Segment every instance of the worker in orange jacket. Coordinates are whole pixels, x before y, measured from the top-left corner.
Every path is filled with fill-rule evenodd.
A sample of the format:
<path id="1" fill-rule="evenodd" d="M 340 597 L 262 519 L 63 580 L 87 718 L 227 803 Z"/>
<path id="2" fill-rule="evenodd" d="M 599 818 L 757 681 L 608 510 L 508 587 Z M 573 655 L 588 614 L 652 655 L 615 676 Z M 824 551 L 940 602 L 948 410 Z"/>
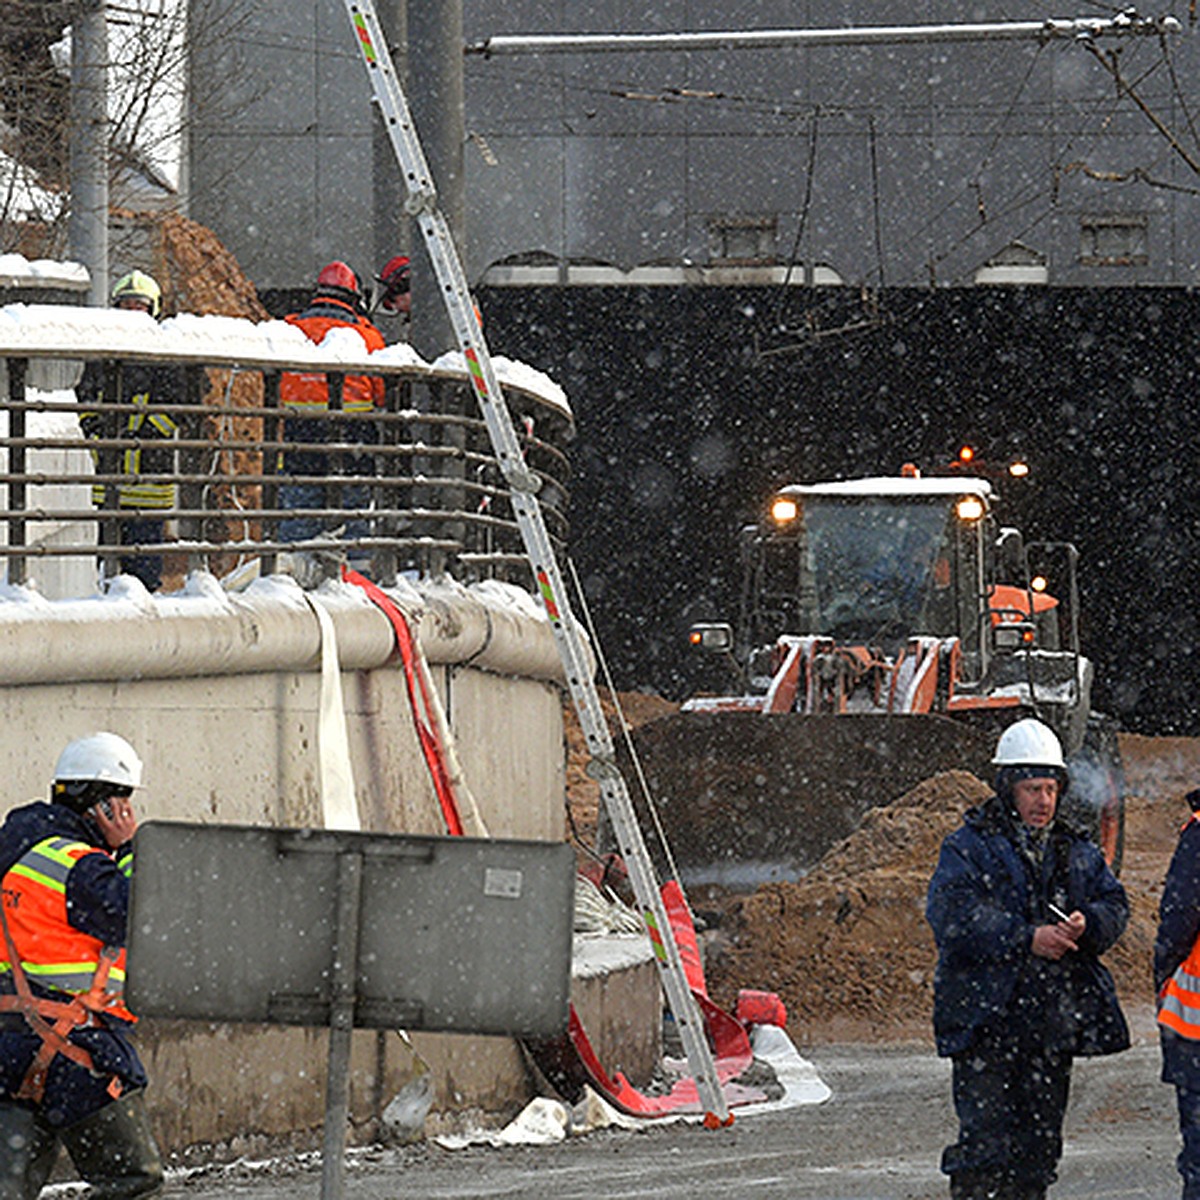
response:
<path id="1" fill-rule="evenodd" d="M 1192 813 L 1183 827 L 1164 882 L 1154 954 L 1154 967 L 1163 1068 L 1162 1079 L 1175 1087 L 1182 1147 L 1175 1163 L 1182 1180 L 1182 1200 L 1200 1200 L 1200 1014 L 1193 1000 L 1200 989 L 1200 788 L 1185 796 Z"/>
<path id="2" fill-rule="evenodd" d="M 142 1099 L 147 1074 L 128 1036 L 136 1019 L 123 1002 L 126 930 L 133 859 L 131 842 L 137 827 L 131 796 L 141 782 L 142 764 L 132 746 L 117 734 L 102 732 L 71 741 L 58 758 L 49 800 L 12 809 L 0 830 L 0 1200 L 35 1200 L 53 1167 L 60 1142 L 97 1200 L 151 1196 L 162 1189 L 163 1169 Z"/>
<path id="3" fill-rule="evenodd" d="M 285 410 L 284 440 L 290 444 L 281 457 L 280 467 L 285 474 L 304 477 L 279 486 L 280 506 L 286 509 L 314 508 L 365 509 L 370 501 L 367 484 L 343 485 L 327 493 L 324 481 L 331 476 L 374 474 L 369 456 L 346 453 L 334 454 L 316 447 L 334 442 L 352 446 L 378 441 L 376 425 L 362 418 L 382 408 L 385 399 L 383 378 L 358 374 L 344 377 L 340 408 L 351 416 L 340 418 L 329 417 L 330 401 L 328 378 L 324 372 L 285 373 L 281 378 L 280 401 Z M 367 351 L 381 350 L 385 344 L 382 334 L 367 316 L 367 301 L 359 275 L 343 261 L 330 262 L 319 273 L 311 302 L 304 310 L 285 316 L 286 322 L 302 330 L 311 341 L 320 344 L 333 330 L 353 330 Z M 365 518 L 329 521 L 316 517 L 296 517 L 283 519 L 278 527 L 281 539 L 292 542 L 315 538 L 328 526 L 344 525 L 347 537 L 364 537 L 370 530 Z"/>

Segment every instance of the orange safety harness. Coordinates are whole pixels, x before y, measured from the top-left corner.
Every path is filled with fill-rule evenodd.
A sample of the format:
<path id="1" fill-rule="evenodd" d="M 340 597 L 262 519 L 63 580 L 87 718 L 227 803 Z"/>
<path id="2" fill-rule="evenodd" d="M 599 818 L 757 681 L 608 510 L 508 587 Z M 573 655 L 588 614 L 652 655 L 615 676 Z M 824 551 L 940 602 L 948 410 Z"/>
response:
<path id="1" fill-rule="evenodd" d="M 68 1035 L 75 1029 L 96 1023 L 96 1015 L 107 1008 L 105 989 L 109 973 L 120 951 L 109 947 L 103 948 L 88 992 L 76 995 L 69 1001 L 57 1001 L 34 996 L 14 943 L 1 903 L 0 918 L 17 994 L 0 995 L 0 1013 L 19 1012 L 31 1029 L 41 1037 L 42 1043 L 15 1094 L 16 1099 L 40 1103 L 44 1094 L 49 1068 L 55 1056 L 60 1054 L 95 1075 L 100 1075 L 89 1052 L 69 1040 Z M 119 1098 L 123 1090 L 119 1076 L 113 1075 L 107 1089 L 113 1099 Z"/>

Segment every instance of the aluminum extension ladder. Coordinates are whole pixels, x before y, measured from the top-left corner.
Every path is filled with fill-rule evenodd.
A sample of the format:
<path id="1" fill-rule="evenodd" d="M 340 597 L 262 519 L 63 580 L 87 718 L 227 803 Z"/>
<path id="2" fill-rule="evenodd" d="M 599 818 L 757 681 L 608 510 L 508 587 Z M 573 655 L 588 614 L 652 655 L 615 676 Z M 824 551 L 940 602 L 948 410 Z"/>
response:
<path id="1" fill-rule="evenodd" d="M 731 1121 L 703 1027 L 670 926 L 626 783 L 617 765 L 614 746 L 587 663 L 580 631 L 572 616 L 566 591 L 536 495 L 540 480 L 527 466 L 470 297 L 465 273 L 446 220 L 438 208 L 435 188 L 371 0 L 345 0 L 346 8 L 407 188 L 406 210 L 419 224 L 501 471 L 511 491 L 511 501 L 525 547 L 551 625 L 590 756 L 588 772 L 597 781 L 650 936 L 663 985 L 709 1125 L 723 1125 Z"/>

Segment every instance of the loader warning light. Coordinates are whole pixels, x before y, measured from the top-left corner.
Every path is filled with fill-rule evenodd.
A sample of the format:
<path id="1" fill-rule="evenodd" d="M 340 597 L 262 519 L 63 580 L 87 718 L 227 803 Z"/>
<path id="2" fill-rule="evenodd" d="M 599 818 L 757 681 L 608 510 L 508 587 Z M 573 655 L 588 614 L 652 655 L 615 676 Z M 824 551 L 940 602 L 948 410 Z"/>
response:
<path id="1" fill-rule="evenodd" d="M 795 520 L 798 514 L 798 506 L 795 500 L 786 496 L 778 496 L 773 500 L 770 511 L 772 519 L 776 524 L 785 525 Z"/>
<path id="2" fill-rule="evenodd" d="M 1048 587 L 1048 581 L 1044 575 L 1036 575 L 1030 581 L 1030 589 L 1035 592 L 1041 593 L 1046 591 Z"/>
<path id="3" fill-rule="evenodd" d="M 1029 465 L 1023 461 L 1018 460 L 1011 463 L 1008 469 L 1009 475 L 1015 478 L 1024 478 L 1028 476 L 1030 472 Z"/>
<path id="4" fill-rule="evenodd" d="M 984 514 L 984 504 L 981 498 L 975 495 L 967 495 L 960 498 L 956 504 L 956 513 L 960 520 L 970 523 L 980 520 Z"/>
<path id="5" fill-rule="evenodd" d="M 975 453 L 972 447 L 968 445 L 965 445 L 960 448 L 958 456 L 960 462 L 965 464 L 974 460 Z"/>

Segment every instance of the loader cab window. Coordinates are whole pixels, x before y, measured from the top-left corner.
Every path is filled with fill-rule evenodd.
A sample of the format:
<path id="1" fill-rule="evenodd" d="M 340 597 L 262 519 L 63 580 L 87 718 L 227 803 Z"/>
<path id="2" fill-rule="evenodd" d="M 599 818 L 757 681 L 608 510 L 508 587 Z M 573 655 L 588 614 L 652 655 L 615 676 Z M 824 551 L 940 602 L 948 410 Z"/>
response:
<path id="1" fill-rule="evenodd" d="M 809 580 L 806 609 L 801 616 L 807 631 L 841 638 L 885 643 L 920 633 L 935 633 L 954 625 L 953 577 L 956 551 L 951 510 L 943 499 L 920 500 L 868 497 L 838 498 L 808 497 L 804 508 L 804 568 Z"/>
<path id="2" fill-rule="evenodd" d="M 782 633 L 826 635 L 841 641 L 864 642 L 893 653 L 911 635 L 959 636 L 965 652 L 972 653 L 978 642 L 978 579 L 981 568 L 980 527 L 956 520 L 953 499 L 942 496 L 810 495 L 801 498 L 795 518 L 784 528 L 747 529 L 748 570 L 744 576 L 741 629 L 750 646 L 771 643 Z"/>

